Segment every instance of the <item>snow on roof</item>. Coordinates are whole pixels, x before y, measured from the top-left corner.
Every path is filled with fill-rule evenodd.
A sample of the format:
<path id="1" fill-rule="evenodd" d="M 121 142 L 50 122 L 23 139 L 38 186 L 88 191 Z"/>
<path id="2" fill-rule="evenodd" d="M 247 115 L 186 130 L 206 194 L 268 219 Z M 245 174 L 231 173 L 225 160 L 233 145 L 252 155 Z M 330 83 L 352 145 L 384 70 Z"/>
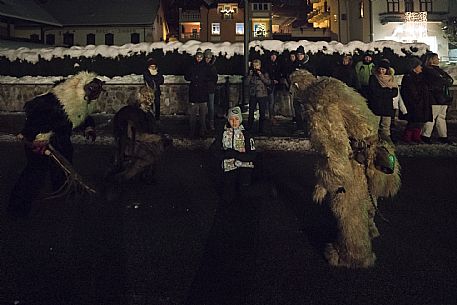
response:
<path id="1" fill-rule="evenodd" d="M 156 49 L 161 49 L 164 53 L 176 51 L 179 53 L 195 54 L 198 48 L 205 49 L 210 48 L 214 54 L 230 58 L 236 54 L 240 55 L 244 55 L 244 46 L 242 42 L 232 43 L 228 42 L 214 43 L 191 40 L 185 43 L 179 42 L 171 42 L 167 43 L 161 42 L 130 44 L 122 45 L 124 46 L 91 45 L 83 47 L 74 46 L 70 48 L 57 47 L 51 48 L 20 48 L 16 49 L 0 48 L 0 57 L 5 57 L 11 61 L 19 60 L 34 63 L 38 62 L 40 57 L 45 60 L 51 60 L 54 58 L 63 58 L 67 56 L 74 58 L 100 56 L 108 58 L 115 58 L 118 56 L 131 56 L 142 53 L 150 53 Z M 396 54 L 400 56 L 405 56 L 404 49 L 410 50 L 412 54 L 419 56 L 423 55 L 429 48 L 426 44 L 420 43 L 403 43 L 392 41 L 379 41 L 367 43 L 357 41 L 353 41 L 347 44 L 343 44 L 335 41 L 329 42 L 322 41 L 314 42 L 303 40 L 296 42 L 284 42 L 277 40 L 250 41 L 250 47 L 254 48 L 260 52 L 276 50 L 280 53 L 286 50 L 294 50 L 300 46 L 304 47 L 305 51 L 312 53 L 323 52 L 324 54 L 343 53 L 353 53 L 358 50 L 363 51 L 370 50 L 374 51 L 378 50 L 381 51 L 385 48 L 389 48 Z M 411 48 L 416 48 L 412 52 Z"/>
<path id="2" fill-rule="evenodd" d="M 47 11 L 63 24 L 67 26 L 76 25 L 126 25 L 153 24 L 156 17 L 159 6 L 159 0 L 72 0 L 41 0 L 41 7 Z"/>
<path id="3" fill-rule="evenodd" d="M 33 22 L 45 24 L 59 26 L 63 26 L 45 10 L 38 5 L 35 1 L 31 0 L 0 0 L 0 16 L 15 18 L 22 20 L 32 21 Z"/>

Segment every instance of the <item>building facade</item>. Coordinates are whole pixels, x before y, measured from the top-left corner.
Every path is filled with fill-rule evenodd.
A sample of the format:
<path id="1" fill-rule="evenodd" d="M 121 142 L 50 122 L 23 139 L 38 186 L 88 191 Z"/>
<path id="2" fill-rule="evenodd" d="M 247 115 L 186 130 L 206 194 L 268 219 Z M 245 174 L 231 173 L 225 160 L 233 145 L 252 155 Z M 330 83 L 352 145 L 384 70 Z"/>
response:
<path id="1" fill-rule="evenodd" d="M 197 40 L 205 42 L 219 42 L 223 41 L 234 42 L 239 42 L 244 40 L 244 7 L 237 2 L 215 1 L 208 5 L 204 2 L 200 7 L 194 8 L 179 8 L 179 40 L 183 42 L 190 40 Z M 253 2 L 249 4 L 249 20 L 251 29 L 250 36 L 251 40 L 272 39 L 272 6 L 271 2 Z"/>

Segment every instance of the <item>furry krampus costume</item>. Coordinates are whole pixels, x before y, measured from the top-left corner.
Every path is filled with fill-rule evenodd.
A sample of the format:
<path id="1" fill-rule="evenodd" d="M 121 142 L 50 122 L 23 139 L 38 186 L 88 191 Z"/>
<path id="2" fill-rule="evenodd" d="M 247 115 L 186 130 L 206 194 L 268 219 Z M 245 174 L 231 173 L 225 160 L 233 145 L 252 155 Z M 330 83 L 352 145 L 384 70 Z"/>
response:
<path id="1" fill-rule="evenodd" d="M 137 176 L 141 176 L 145 182 L 151 182 L 154 168 L 158 159 L 165 148 L 171 144 L 171 139 L 165 135 L 154 134 L 156 126 L 154 116 L 151 109 L 155 94 L 153 89 L 147 86 L 142 86 L 138 92 L 134 103 L 123 107 L 115 115 L 113 121 L 113 132 L 116 145 L 116 149 L 114 159 L 114 166 L 108 173 L 107 178 L 109 183 L 121 183 L 129 180 Z"/>
<path id="2" fill-rule="evenodd" d="M 394 148 L 391 143 L 382 142 L 378 136 L 378 118 L 369 110 L 365 98 L 339 80 L 322 76 L 319 80 L 304 69 L 291 74 L 291 89 L 299 99 L 305 101 L 305 114 L 308 118 L 311 143 L 320 156 L 315 172 L 317 180 L 313 195 L 313 201 L 320 203 L 325 199 L 329 200 L 330 207 L 337 221 L 338 229 L 338 237 L 334 243 L 327 245 L 325 255 L 330 265 L 350 267 L 368 267 L 373 265 L 375 261 L 371 240 L 379 235 L 374 219 L 378 197 L 389 197 L 395 195 L 400 187 L 400 176 L 398 163 L 394 166 L 388 162 L 395 161 Z"/>
<path id="3" fill-rule="evenodd" d="M 32 202 L 36 199 L 45 182 L 46 174 L 50 172 L 54 192 L 64 185 L 66 178 L 65 174 L 59 166 L 52 162 L 48 156 L 43 155 L 50 143 L 56 152 L 70 162 L 72 161 L 73 149 L 70 137 L 74 128 L 82 127 L 87 136 L 95 140 L 94 122 L 89 115 L 92 110 L 92 101 L 97 99 L 102 91 L 103 82 L 96 78 L 95 74 L 87 72 L 81 72 L 76 75 L 55 86 L 50 92 L 36 97 L 25 103 L 24 108 L 26 119 L 24 129 L 18 134 L 18 138 L 25 141 L 25 152 L 27 159 L 27 165 L 21 174 L 12 191 L 8 209 L 11 214 L 18 216 L 26 216 L 30 211 Z"/>

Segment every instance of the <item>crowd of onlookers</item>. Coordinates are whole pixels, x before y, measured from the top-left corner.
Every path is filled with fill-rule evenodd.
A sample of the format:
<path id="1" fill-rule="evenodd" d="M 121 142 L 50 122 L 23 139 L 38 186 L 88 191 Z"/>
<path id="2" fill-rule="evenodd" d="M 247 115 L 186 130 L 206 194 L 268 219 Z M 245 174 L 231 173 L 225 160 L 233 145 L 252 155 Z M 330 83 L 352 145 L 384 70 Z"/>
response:
<path id="1" fill-rule="evenodd" d="M 439 142 L 448 143 L 446 120 L 446 112 L 453 99 L 448 90 L 453 83 L 452 77 L 439 67 L 440 59 L 436 53 L 427 53 L 423 63 L 416 57 L 407 58 L 407 73 L 405 73 L 400 87 L 395 78 L 395 69 L 387 58 L 379 58 L 374 61 L 374 52 L 366 51 L 359 62 L 353 63 L 351 54 L 343 54 L 337 64 L 333 68 L 331 76 L 340 80 L 366 98 L 369 107 L 379 118 L 379 135 L 386 140 L 402 141 L 406 143 L 431 143 L 432 128 L 436 127 Z M 246 130 L 254 130 L 255 114 L 258 108 L 258 134 L 266 134 L 265 122 L 269 121 L 272 126 L 277 124 L 276 112 L 279 96 L 289 91 L 289 76 L 296 70 L 304 68 L 316 76 L 316 68 L 311 63 L 303 47 L 302 45 L 282 58 L 277 51 L 271 51 L 263 61 L 260 57 L 251 59 L 248 73 L 245 77 L 246 86 L 249 91 L 249 109 L 248 120 L 245 126 Z M 216 58 L 210 49 L 202 50 L 198 49 L 184 78 L 189 82 L 189 104 L 187 113 L 189 118 L 189 135 L 204 137 L 215 128 L 215 93 L 217 85 L 218 75 L 214 62 Z M 155 112 L 156 120 L 160 120 L 160 86 L 163 82 L 163 76 L 157 71 L 157 63 L 151 58 L 143 75 L 146 84 L 157 88 L 155 102 Z M 292 98 L 294 118 L 295 128 L 294 135 L 307 135 L 306 123 L 302 115 L 304 106 L 303 101 Z M 401 137 L 392 139 L 391 130 L 397 119 L 408 121 Z"/>

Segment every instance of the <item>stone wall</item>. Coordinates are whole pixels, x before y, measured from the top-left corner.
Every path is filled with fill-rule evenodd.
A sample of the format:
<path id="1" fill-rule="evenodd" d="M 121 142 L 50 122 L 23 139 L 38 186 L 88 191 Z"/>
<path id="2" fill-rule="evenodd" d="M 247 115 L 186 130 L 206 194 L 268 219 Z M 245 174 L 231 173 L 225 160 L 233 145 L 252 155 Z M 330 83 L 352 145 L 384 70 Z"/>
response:
<path id="1" fill-rule="evenodd" d="M 16 84 L 12 83 L 4 84 L 0 84 L 0 112 L 16 112 L 21 111 L 25 102 L 40 94 L 44 93 L 51 89 L 52 84 L 28 84 L 24 83 Z M 107 90 L 101 96 L 96 104 L 96 112 L 113 114 L 126 104 L 129 99 L 139 88 L 142 84 L 141 83 L 117 84 L 108 84 L 103 87 Z M 185 83 L 178 82 L 176 83 L 167 83 L 161 87 L 161 113 L 165 115 L 181 114 L 185 114 L 188 100 L 188 85 Z M 216 92 L 216 101 L 221 105 L 220 109 L 224 109 L 239 104 L 242 99 L 241 95 L 242 83 L 229 83 L 228 81 L 224 83 L 219 83 Z M 277 94 L 276 114 L 289 117 L 293 115 L 292 106 L 292 101 L 286 91 L 282 91 Z M 453 86 L 451 91 L 455 97 L 453 104 L 449 107 L 448 114 L 448 119 L 457 119 L 457 86 Z"/>

